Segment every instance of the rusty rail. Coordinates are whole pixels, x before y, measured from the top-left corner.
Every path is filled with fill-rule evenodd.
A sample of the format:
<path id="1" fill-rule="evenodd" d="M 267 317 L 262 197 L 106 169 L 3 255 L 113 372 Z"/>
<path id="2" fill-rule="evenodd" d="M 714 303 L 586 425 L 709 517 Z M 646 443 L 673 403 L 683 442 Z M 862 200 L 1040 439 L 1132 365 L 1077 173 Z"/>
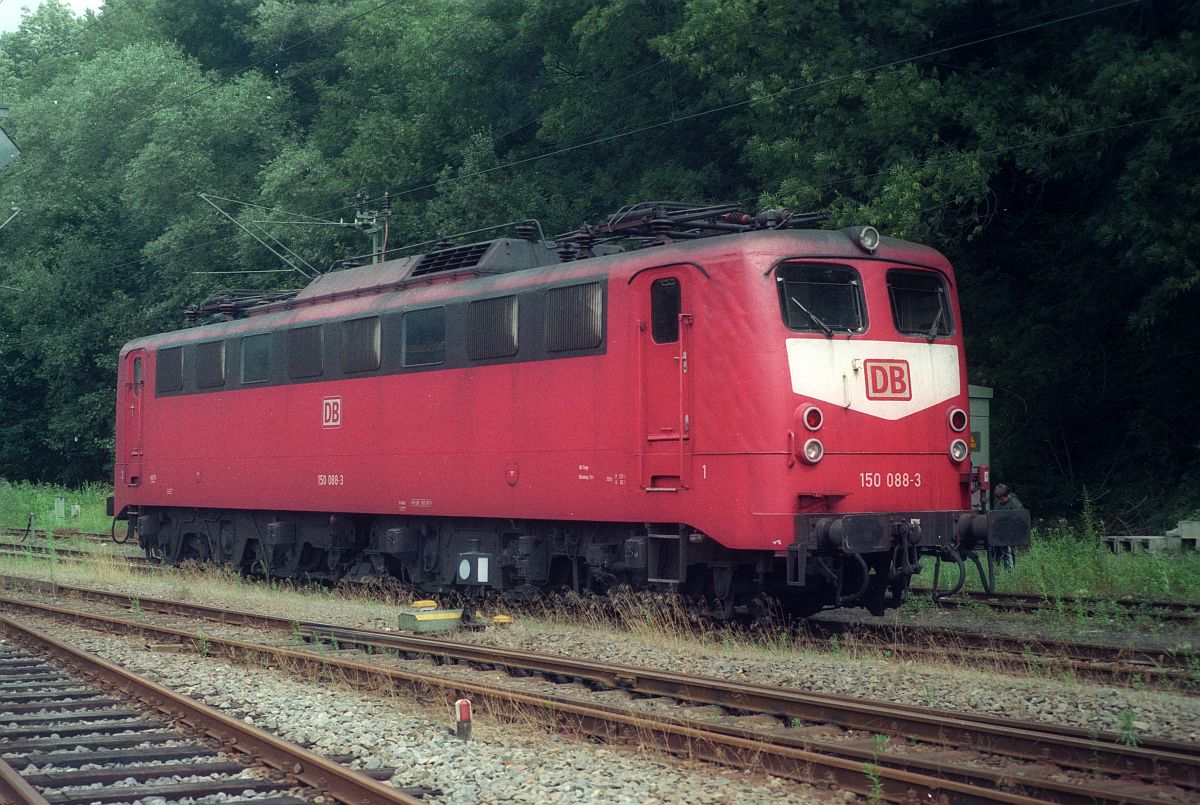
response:
<path id="1" fill-rule="evenodd" d="M 119 691 L 124 699 L 136 701 L 171 718 L 175 722 L 274 769 L 347 805 L 419 805 L 420 800 L 307 750 L 130 672 L 123 668 L 1 615 L 0 629 L 20 643 L 75 669 L 105 687 Z M 19 802 L 41 805 L 47 801 L 26 782 L 10 778 L 11 768 L 0 767 L 0 778 L 9 796 Z"/>
<path id="2" fill-rule="evenodd" d="M 137 605 L 141 610 L 198 618 L 226 624 L 336 638 L 340 645 L 429 656 L 443 662 L 449 661 L 583 681 L 597 688 L 620 689 L 644 696 L 661 696 L 740 711 L 771 714 L 783 720 L 798 719 L 837 724 L 847 729 L 897 734 L 928 741 L 985 749 L 1032 761 L 1045 760 L 1048 749 L 1059 754 L 1058 761 L 1081 770 L 1093 770 L 1098 765 L 1115 773 L 1137 773 L 1149 778 L 1173 777 L 1200 786 L 1200 750 L 1192 744 L 1143 738 L 1138 747 L 1128 747 L 1116 733 L 1094 733 L 1071 727 L 941 711 L 930 708 L 717 679 L 434 638 L 374 630 L 348 629 L 326 623 L 290 619 L 231 609 L 138 596 Z M 134 605 L 131 596 L 92 589 L 0 576 L 0 583 L 11 582 L 51 594 L 62 594 L 126 609 Z M 1162 767 L 1161 763 L 1182 758 L 1177 765 Z"/>
<path id="3" fill-rule="evenodd" d="M 598 686 L 624 688 L 643 695 L 667 696 L 690 703 L 711 703 L 737 713 L 769 713 L 780 719 L 795 718 L 839 724 L 848 728 L 911 737 L 943 745 L 957 745 L 1034 762 L 1051 760 L 1064 767 L 1123 775 L 1134 774 L 1148 783 L 1172 779 L 1188 787 L 1198 785 L 1197 759 L 1193 745 L 1148 740 L 1142 747 L 1130 747 L 1084 734 L 1082 730 L 942 713 L 926 709 L 739 684 L 618 666 L 378 632 L 362 632 L 220 609 L 138 598 L 139 608 L 208 618 L 234 625 L 293 630 L 297 628 L 336 639 L 342 647 L 353 644 L 395 652 L 451 658 L 490 668 L 501 667 L 590 682 Z M 978 785 L 1017 788 L 1025 793 L 1061 802 L 1161 802 L 1128 789 L 1118 795 L 1105 788 L 1036 779 L 1014 778 L 1012 774 L 986 768 L 961 766 L 915 755 L 883 755 L 853 745 L 750 730 L 703 722 L 700 728 L 734 739 L 769 741 L 777 746 L 841 757 L 863 765 L 881 766 Z M 373 673 L 396 674 L 415 686 L 418 675 L 374 667 Z M 465 685 L 436 676 L 431 686 L 457 690 Z M 180 630 L 160 629 L 175 639 L 196 642 L 196 637 Z M 129 604 L 129 598 L 98 592 L 108 603 Z M 682 719 L 665 719 L 682 728 L 694 727 L 697 723 Z M 140 625 L 119 621 L 120 628 L 137 630 Z M 601 707 L 602 711 L 630 713 L 626 709 Z M 773 773 L 793 777 L 778 767 L 769 767 Z M 669 739 L 664 745 L 676 747 Z"/>
<path id="4" fill-rule="evenodd" d="M 1157 619 L 1188 624 L 1194 624 L 1200 617 L 1200 602 L 1159 600 L 1109 599 L 1090 597 L 1057 596 L 1049 597 L 1037 594 L 997 592 L 963 591 L 954 596 L 939 598 L 937 602 L 941 608 L 958 609 L 973 606 L 981 606 L 1000 611 L 1031 612 L 1057 612 L 1080 613 L 1091 615 L 1106 611 L 1122 611 L 1127 614 L 1144 615 Z"/>
<path id="5" fill-rule="evenodd" d="M 969 803 L 1004 803 L 1026 805 L 1042 801 L 1025 795 L 907 771 L 879 763 L 869 765 L 858 759 L 827 755 L 772 740 L 770 735 L 717 729 L 704 722 L 636 713 L 621 707 L 586 704 L 566 698 L 517 692 L 507 687 L 474 683 L 285 648 L 207 635 L 1 597 L 2 606 L 118 633 L 131 633 L 184 643 L 208 654 L 257 663 L 265 662 L 305 673 L 308 678 L 339 681 L 381 693 L 411 690 L 426 698 L 439 694 L 447 700 L 464 696 L 471 698 L 479 710 L 504 718 L 545 722 L 556 728 L 601 739 L 641 741 L 660 749 L 736 768 L 754 768 L 784 778 L 824 785 L 891 802 L 906 803 L 914 801 Z"/>

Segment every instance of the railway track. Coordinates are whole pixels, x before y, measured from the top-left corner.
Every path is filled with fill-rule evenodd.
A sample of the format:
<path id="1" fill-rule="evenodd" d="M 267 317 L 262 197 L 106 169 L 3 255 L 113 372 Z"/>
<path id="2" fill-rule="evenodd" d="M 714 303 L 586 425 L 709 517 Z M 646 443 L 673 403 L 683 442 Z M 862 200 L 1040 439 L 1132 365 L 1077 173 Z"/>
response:
<path id="1" fill-rule="evenodd" d="M 937 602 L 938 606 L 947 609 L 957 609 L 973 606 L 980 606 L 999 611 L 1014 612 L 1059 612 L 1091 616 L 1099 614 L 1119 612 L 1128 615 L 1142 615 L 1159 620 L 1193 624 L 1200 618 L 1200 602 L 1186 602 L 1163 600 L 1104 599 L 1090 597 L 1060 597 L 1048 598 L 1039 594 L 1017 593 L 987 593 L 975 591 L 963 591 L 952 597 L 940 598 Z M 914 593 L 928 592 L 923 590 Z"/>
<path id="2" fill-rule="evenodd" d="M 1184 623 L 1194 623 L 1200 619 L 1200 601 L 1180 601 L 1160 599 L 1144 599 L 1051 596 L 1029 593 L 999 592 L 989 593 L 965 590 L 951 596 L 937 599 L 937 605 L 942 608 L 955 609 L 972 606 L 981 606 L 999 611 L 1022 612 L 1065 612 L 1071 614 L 1092 615 L 1115 612 L 1144 615 L 1162 620 Z M 10 552 L 45 544 L 46 535 L 58 539 L 72 539 L 118 545 L 107 535 L 70 529 L 56 529 L 42 532 L 41 536 L 16 542 L 10 541 L 0 542 L 0 552 Z M 23 538 L 26 533 L 22 528 L 0 528 L 0 537 Z M 90 555 L 88 551 L 55 549 L 61 554 L 74 558 L 82 558 Z M 927 588 L 913 588 L 912 593 L 918 595 L 930 592 Z"/>
<path id="3" fill-rule="evenodd" d="M 1122 685 L 1146 685 L 1166 687 L 1188 692 L 1200 687 L 1200 652 L 1190 647 L 1158 648 L 1061 640 L 1029 635 L 1012 635 L 959 628 L 872 622 L 859 620 L 847 621 L 815 618 L 804 621 L 801 627 L 811 636 L 823 640 L 852 638 L 861 644 L 900 659 L 963 663 L 975 668 L 985 664 L 1004 670 L 1023 670 L 1050 675 L 1067 675 L 1075 678 Z"/>
<path id="4" fill-rule="evenodd" d="M 471 698 L 494 716 L 538 719 L 601 740 L 649 740 L 669 750 L 720 763 L 759 768 L 787 778 L 834 785 L 873 798 L 908 801 L 1007 802 L 1152 803 L 1165 801 L 1200 801 L 1200 747 L 1151 739 L 1129 747 L 1115 735 L 1090 735 L 1078 730 L 784 689 L 378 631 L 356 630 L 156 599 L 137 599 L 75 588 L 89 612 L 0 596 L 0 606 L 115 632 L 141 634 L 153 640 L 203 645 L 209 654 L 286 667 L 322 679 L 335 679 L 386 691 L 405 688 Z M 201 636 L 191 628 L 146 623 L 146 612 L 209 623 Z M 96 603 L 135 609 L 142 619 L 98 614 Z M 415 672 L 411 666 L 430 660 L 442 666 L 439 673 Z M 238 637 L 215 636 L 213 623 L 238 631 Z M 328 655 L 331 647 L 340 655 L 352 647 L 362 652 L 352 659 Z M 294 648 L 298 635 L 311 645 Z M 578 695 L 562 697 L 564 688 Z"/>
<path id="5" fill-rule="evenodd" d="M 34 529 L 32 534 L 24 528 L 0 527 L 0 537 L 32 539 L 45 539 L 49 537 L 57 539 L 74 539 L 105 543 L 113 542 L 110 535 L 68 528 L 58 529 Z"/>
<path id="6" fill-rule="evenodd" d="M 40 541 L 22 543 L 0 542 L 0 555 L 9 556 L 25 556 L 32 555 L 77 561 L 92 561 L 98 558 L 124 562 L 131 565 L 146 565 L 161 566 L 157 562 L 138 555 L 104 551 L 69 549 L 44 543 Z"/>
<path id="7" fill-rule="evenodd" d="M 815 617 L 797 625 L 810 637 L 825 641 L 850 637 L 863 646 L 898 658 L 937 662 L 960 662 L 976 667 L 986 664 L 1005 671 L 1064 676 L 1121 685 L 1155 686 L 1187 691 L 1200 689 L 1200 650 L 1189 648 L 1152 648 L 1060 640 L 1028 635 L 1017 636 L 927 625 L 882 623 L 866 620 L 844 621 Z M 0 556 L 40 555 L 61 562 L 86 563 L 98 557 L 121 561 L 139 573 L 168 572 L 174 568 L 137 555 L 108 554 L 23 543 L 0 543 Z M 1189 607 L 1179 604 L 1181 615 Z"/>
<path id="8" fill-rule="evenodd" d="M 0 801 L 33 805 L 82 805 L 95 802 L 133 802 L 153 797 L 167 802 L 224 794 L 224 802 L 263 805 L 299 805 L 329 801 L 358 805 L 414 805 L 422 801 L 170 690 L 10 618 L 0 617 L 0 754 Z"/>

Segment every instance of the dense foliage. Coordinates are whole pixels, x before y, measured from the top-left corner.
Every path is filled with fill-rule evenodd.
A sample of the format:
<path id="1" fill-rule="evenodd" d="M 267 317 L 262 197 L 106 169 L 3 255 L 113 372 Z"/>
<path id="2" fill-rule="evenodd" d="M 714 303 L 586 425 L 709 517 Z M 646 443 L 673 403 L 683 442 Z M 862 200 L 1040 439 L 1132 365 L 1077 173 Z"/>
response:
<path id="1" fill-rule="evenodd" d="M 552 233 L 636 199 L 677 198 L 833 210 L 832 226 L 872 222 L 888 234 L 930 243 L 949 254 L 960 272 L 973 383 L 995 386 L 995 467 L 1032 507 L 1047 513 L 1075 509 L 1086 491 L 1111 521 L 1151 526 L 1200 508 L 1200 372 L 1197 368 L 1200 123 L 1200 6 L 1183 2 L 1035 3 L 1018 0 L 924 0 L 914 3 L 727 0 L 110 0 L 99 15 L 80 19 L 50 1 L 0 40 L 0 103 L 12 107 L 4 126 L 25 153 L 0 173 L 0 202 L 22 208 L 0 241 L 0 475 L 69 482 L 101 478 L 110 464 L 116 351 L 132 336 L 177 326 L 182 308 L 220 286 L 285 287 L 303 280 L 295 274 L 199 274 L 280 267 L 278 262 L 199 199 L 202 191 L 260 206 L 225 205 L 246 220 L 337 219 L 359 187 L 398 193 L 390 242 L 401 243 L 533 215 Z M 315 266 L 368 248 L 362 237 L 335 227 L 267 226 Z"/>

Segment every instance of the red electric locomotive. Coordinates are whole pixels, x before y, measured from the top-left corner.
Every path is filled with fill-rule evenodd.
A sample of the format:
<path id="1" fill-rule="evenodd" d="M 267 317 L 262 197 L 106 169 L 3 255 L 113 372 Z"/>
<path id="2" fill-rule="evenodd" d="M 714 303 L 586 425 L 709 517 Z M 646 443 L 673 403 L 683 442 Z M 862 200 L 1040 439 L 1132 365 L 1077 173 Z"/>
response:
<path id="1" fill-rule="evenodd" d="M 679 590 L 719 615 L 756 610 L 772 597 L 795 609 L 856 603 L 877 612 L 899 600 L 924 553 L 959 559 L 976 547 L 1029 544 L 1029 516 L 1023 511 L 972 512 L 971 487 L 982 479 L 969 463 L 966 370 L 954 275 L 946 258 L 930 248 L 882 237 L 873 229 L 815 230 L 810 217 L 653 203 L 637 206 L 549 243 L 528 223 L 513 237 L 461 245 L 442 242 L 432 251 L 323 274 L 295 295 L 209 304 L 216 322 L 132 341 L 120 352 L 114 506 L 149 554 L 171 562 L 208 559 L 270 576 L 322 578 L 388 573 L 421 590 L 523 593 L 565 588 L 602 594 L 618 586 Z"/>

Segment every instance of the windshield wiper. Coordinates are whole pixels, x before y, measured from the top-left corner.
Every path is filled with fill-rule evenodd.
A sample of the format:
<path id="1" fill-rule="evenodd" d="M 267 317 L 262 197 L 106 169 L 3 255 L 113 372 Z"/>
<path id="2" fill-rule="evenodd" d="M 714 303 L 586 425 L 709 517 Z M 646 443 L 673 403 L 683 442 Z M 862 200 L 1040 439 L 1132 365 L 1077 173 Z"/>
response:
<path id="1" fill-rule="evenodd" d="M 793 296 L 789 299 L 805 314 L 829 337 L 833 337 L 833 330 L 819 318 L 802 304 Z"/>
<path id="2" fill-rule="evenodd" d="M 939 328 L 944 316 L 944 308 L 939 298 L 939 309 L 926 336 L 928 342 L 932 343 L 938 333 Z"/>

